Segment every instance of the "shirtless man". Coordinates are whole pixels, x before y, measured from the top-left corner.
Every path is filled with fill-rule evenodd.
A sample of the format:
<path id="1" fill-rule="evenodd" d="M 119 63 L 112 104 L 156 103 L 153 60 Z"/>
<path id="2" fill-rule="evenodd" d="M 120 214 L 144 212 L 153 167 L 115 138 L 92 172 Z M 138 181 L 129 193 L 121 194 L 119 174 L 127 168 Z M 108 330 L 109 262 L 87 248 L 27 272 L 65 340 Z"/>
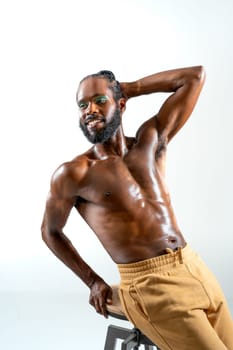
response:
<path id="1" fill-rule="evenodd" d="M 200 259 L 187 244 L 178 226 L 165 183 L 165 165 L 167 145 L 188 119 L 197 101 L 204 82 L 205 76 L 203 68 L 198 66 L 172 70 L 154 74 L 130 83 L 118 83 L 112 72 L 104 71 L 85 77 L 80 83 L 77 93 L 77 101 L 80 117 L 80 126 L 85 135 L 94 146 L 83 154 L 61 165 L 53 175 L 42 226 L 42 237 L 52 252 L 70 268 L 90 289 L 90 302 L 99 314 L 107 315 L 106 304 L 111 302 L 111 288 L 81 257 L 62 231 L 74 206 L 97 236 L 113 260 L 118 265 L 121 278 L 120 295 L 122 304 L 129 319 L 163 350 L 174 349 L 216 350 L 233 349 L 233 329 L 231 317 L 219 285 Z M 130 98 L 158 92 L 171 93 L 156 115 L 143 123 L 138 130 L 135 137 L 125 137 L 123 130 L 121 120 L 126 107 L 126 101 Z"/>

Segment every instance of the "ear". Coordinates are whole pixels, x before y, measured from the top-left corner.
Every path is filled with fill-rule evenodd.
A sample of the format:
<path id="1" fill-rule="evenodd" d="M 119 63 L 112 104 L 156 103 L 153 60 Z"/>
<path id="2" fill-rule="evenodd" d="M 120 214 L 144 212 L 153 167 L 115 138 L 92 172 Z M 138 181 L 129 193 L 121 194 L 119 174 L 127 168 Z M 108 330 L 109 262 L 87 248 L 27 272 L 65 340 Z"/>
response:
<path id="1" fill-rule="evenodd" d="M 121 113 L 123 113 L 125 111 L 126 107 L 126 99 L 122 97 L 122 98 L 119 99 L 118 103 Z"/>

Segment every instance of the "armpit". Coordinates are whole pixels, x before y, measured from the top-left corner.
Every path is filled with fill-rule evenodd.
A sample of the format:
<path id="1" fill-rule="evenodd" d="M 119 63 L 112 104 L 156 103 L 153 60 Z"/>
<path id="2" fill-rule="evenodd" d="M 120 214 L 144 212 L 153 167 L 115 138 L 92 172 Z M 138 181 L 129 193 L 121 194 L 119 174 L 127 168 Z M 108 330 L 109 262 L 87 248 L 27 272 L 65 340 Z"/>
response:
<path id="1" fill-rule="evenodd" d="M 163 135 L 158 135 L 158 142 L 155 154 L 155 159 L 157 160 L 167 148 L 167 142 L 166 137 L 162 136 Z"/>

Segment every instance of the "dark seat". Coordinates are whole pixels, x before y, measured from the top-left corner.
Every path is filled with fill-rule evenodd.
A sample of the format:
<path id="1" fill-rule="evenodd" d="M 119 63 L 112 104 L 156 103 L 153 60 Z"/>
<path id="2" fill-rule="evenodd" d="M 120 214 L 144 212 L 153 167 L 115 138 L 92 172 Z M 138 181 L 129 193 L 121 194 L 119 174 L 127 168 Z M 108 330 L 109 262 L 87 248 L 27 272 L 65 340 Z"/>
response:
<path id="1" fill-rule="evenodd" d="M 109 325 L 106 337 L 104 350 L 115 350 L 116 348 L 117 340 L 120 339 L 122 340 L 121 345 L 121 350 L 137 350 L 140 346 L 144 346 L 144 350 L 156 350 L 154 349 L 161 350 L 157 346 L 148 339 L 139 329 L 135 328 L 130 328 L 132 329 L 117 326 L 113 325 Z M 121 304 L 118 293 L 118 287 L 119 286 L 115 285 L 111 287 L 113 291 L 112 304 L 107 306 L 108 312 L 111 317 L 122 320 L 128 321 L 128 320 L 121 307 Z"/>

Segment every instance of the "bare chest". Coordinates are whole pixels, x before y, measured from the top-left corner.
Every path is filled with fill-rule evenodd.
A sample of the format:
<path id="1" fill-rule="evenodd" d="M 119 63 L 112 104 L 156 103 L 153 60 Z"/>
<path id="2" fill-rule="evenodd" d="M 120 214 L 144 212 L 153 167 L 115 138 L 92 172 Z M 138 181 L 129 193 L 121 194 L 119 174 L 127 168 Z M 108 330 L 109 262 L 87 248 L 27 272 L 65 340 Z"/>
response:
<path id="1" fill-rule="evenodd" d="M 161 195 L 161 189 L 163 186 L 160 174 L 156 166 L 155 162 L 148 163 L 146 159 L 132 159 L 132 157 L 123 159 L 119 157 L 112 157 L 105 160 L 101 160 L 93 161 L 81 185 L 80 192 L 80 196 L 90 202 L 99 205 L 105 205 L 115 207 L 127 207 L 134 203 L 149 197 L 155 199 Z"/>

